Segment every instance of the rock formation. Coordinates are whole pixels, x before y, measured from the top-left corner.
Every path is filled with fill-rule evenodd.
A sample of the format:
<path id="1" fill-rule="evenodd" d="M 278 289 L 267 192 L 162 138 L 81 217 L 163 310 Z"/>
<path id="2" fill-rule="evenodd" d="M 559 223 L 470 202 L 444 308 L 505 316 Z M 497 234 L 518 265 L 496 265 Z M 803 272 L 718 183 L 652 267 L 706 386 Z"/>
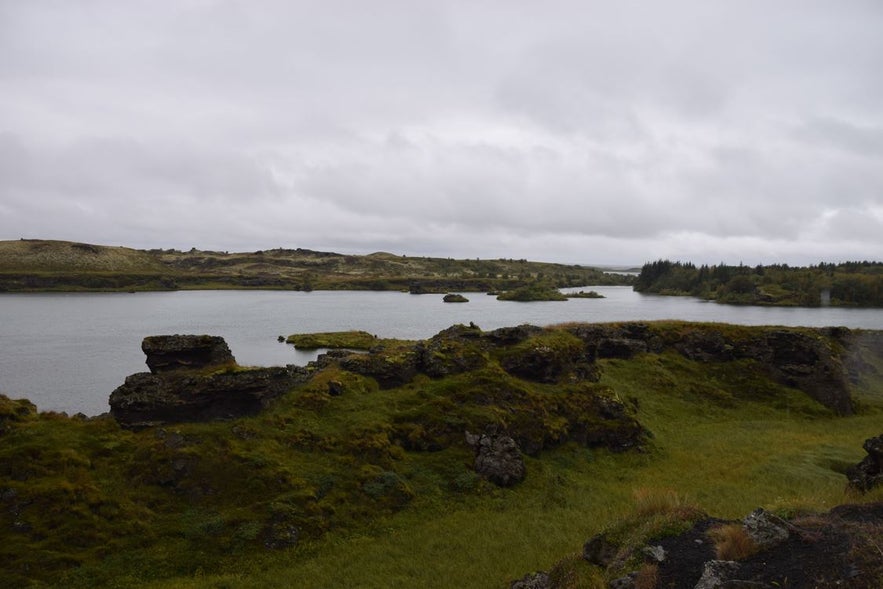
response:
<path id="1" fill-rule="evenodd" d="M 863 447 L 868 454 L 861 462 L 847 470 L 847 476 L 851 487 L 862 492 L 866 492 L 877 486 L 883 484 L 883 433 L 881 435 L 865 440 Z"/>
<path id="2" fill-rule="evenodd" d="M 270 402 L 307 378 L 307 370 L 293 366 L 249 369 L 238 368 L 224 338 L 202 335 L 147 336 L 142 343 L 151 372 L 134 374 L 127 377 L 125 383 L 111 393 L 109 401 L 111 413 L 118 422 L 127 427 L 136 428 L 167 423 L 227 419 L 256 413 Z"/>
<path id="3" fill-rule="evenodd" d="M 187 368 L 200 368 L 235 364 L 235 360 L 223 337 L 204 335 L 165 335 L 145 337 L 142 343 L 142 350 L 147 357 L 146 362 L 151 372 L 155 374 Z"/>
<path id="4" fill-rule="evenodd" d="M 474 471 L 500 487 L 510 487 L 520 482 L 525 478 L 526 472 L 523 458 L 515 440 L 508 436 L 498 434 L 494 429 L 485 434 L 474 434 L 466 433 L 467 443 L 473 447 L 475 451 Z"/>

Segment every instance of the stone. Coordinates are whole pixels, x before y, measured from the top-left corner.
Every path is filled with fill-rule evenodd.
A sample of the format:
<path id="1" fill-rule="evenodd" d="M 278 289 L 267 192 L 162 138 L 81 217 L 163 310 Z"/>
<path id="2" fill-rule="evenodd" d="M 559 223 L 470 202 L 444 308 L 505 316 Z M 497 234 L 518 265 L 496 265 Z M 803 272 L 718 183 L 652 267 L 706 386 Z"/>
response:
<path id="1" fill-rule="evenodd" d="M 550 578 L 547 573 L 540 571 L 541 572 L 530 573 L 521 579 L 510 582 L 510 589 L 551 589 L 552 586 Z"/>
<path id="2" fill-rule="evenodd" d="M 340 381 L 334 380 L 330 380 L 328 383 L 328 394 L 331 396 L 340 396 L 344 391 L 344 385 Z"/>
<path id="3" fill-rule="evenodd" d="M 591 564 L 606 568 L 613 562 L 619 550 L 619 546 L 609 541 L 605 534 L 597 534 L 588 540 L 583 547 L 583 559 Z"/>
<path id="4" fill-rule="evenodd" d="M 469 302 L 469 299 L 459 294 L 446 294 L 443 298 L 443 302 L 448 303 L 464 303 Z"/>
<path id="5" fill-rule="evenodd" d="M 149 364 L 154 372 L 133 374 L 127 377 L 124 383 L 111 393 L 109 401 L 112 416 L 124 427 L 135 429 L 168 423 L 229 419 L 257 413 L 273 400 L 308 378 L 310 372 L 297 366 L 244 369 L 236 368 L 232 355 L 223 338 L 210 336 L 155 336 L 145 338 L 141 348 L 147 350 Z M 188 368 L 212 366 L 220 362 L 220 367 L 230 368 L 206 374 Z"/>
<path id="6" fill-rule="evenodd" d="M 642 548 L 641 553 L 644 555 L 645 559 L 652 563 L 662 563 L 666 557 L 666 551 L 661 545 L 657 545 L 655 546 L 646 546 Z"/>
<path id="7" fill-rule="evenodd" d="M 883 433 L 881 435 L 865 440 L 863 447 L 867 454 L 865 458 L 856 465 L 849 468 L 846 473 L 850 487 L 862 492 L 866 492 L 880 485 L 883 485 Z"/>
<path id="8" fill-rule="evenodd" d="M 521 452 L 517 444 L 513 438 L 493 432 L 486 434 L 477 435 L 466 432 L 467 443 L 474 447 L 475 454 L 474 469 L 476 473 L 497 485 L 503 487 L 513 486 L 523 480 L 526 475 L 526 470 Z"/>
<path id="9" fill-rule="evenodd" d="M 637 574 L 633 572 L 627 575 L 618 578 L 611 581 L 608 585 L 609 589 L 635 589 L 636 585 L 636 581 Z"/>
<path id="10" fill-rule="evenodd" d="M 339 359 L 339 364 L 342 369 L 368 377 L 374 378 L 382 389 L 396 388 L 409 382 L 417 375 L 418 354 L 416 349 L 389 351 L 380 348 L 370 350 L 369 353 L 355 353 L 349 354 Z"/>
<path id="11" fill-rule="evenodd" d="M 184 369 L 197 369 L 214 366 L 230 365 L 235 364 L 235 359 L 225 341 L 222 337 L 205 335 L 161 335 L 145 337 L 142 343 L 142 350 L 147 357 L 146 361 L 151 373 L 156 374 Z"/>
<path id="12" fill-rule="evenodd" d="M 745 530 L 749 536 L 757 545 L 761 550 L 771 548 L 787 540 L 790 535 L 787 525 L 783 520 L 759 507 L 743 519 L 743 523 Z"/>
<path id="13" fill-rule="evenodd" d="M 733 561 L 712 560 L 705 563 L 702 574 L 694 589 L 721 589 L 725 583 L 733 579 L 740 568 L 740 563 Z"/>

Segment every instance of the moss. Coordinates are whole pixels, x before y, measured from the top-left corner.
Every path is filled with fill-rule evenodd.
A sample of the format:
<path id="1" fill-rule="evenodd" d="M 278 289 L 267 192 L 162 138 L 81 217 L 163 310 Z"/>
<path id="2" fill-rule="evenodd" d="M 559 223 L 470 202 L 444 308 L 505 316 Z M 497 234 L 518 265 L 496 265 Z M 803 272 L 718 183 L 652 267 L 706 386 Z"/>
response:
<path id="1" fill-rule="evenodd" d="M 539 301 L 565 301 L 569 298 L 563 294 L 551 285 L 540 283 L 533 283 L 511 290 L 504 292 L 497 296 L 497 299 L 503 301 L 516 301 L 520 302 Z"/>
<path id="2" fill-rule="evenodd" d="M 399 385 L 382 389 L 374 378 L 331 363 L 256 416 L 223 422 L 182 424 L 133 432 L 123 430 L 111 419 L 75 419 L 59 414 L 37 413 L 30 403 L 0 397 L 0 583 L 14 587 L 42 582 L 78 587 L 153 583 L 157 586 L 353 585 L 384 586 L 394 574 L 414 585 L 489 586 L 540 568 L 556 567 L 562 579 L 592 579 L 597 571 L 572 558 L 553 565 L 562 554 L 604 527 L 625 547 L 680 531 L 697 515 L 694 507 L 681 499 L 686 491 L 720 515 L 742 515 L 760 503 L 824 505 L 843 491 L 843 465 L 862 459 L 861 441 L 879 429 L 879 412 L 869 399 L 864 414 L 840 419 L 798 390 L 774 382 L 754 360 L 711 362 L 687 358 L 670 347 L 694 331 L 711 332 L 716 326 L 669 322 L 647 325 L 648 335 L 666 342 L 660 351 L 598 362 L 600 383 L 585 378 L 579 370 L 585 343 L 567 329 L 523 330 L 525 338 L 492 338 L 476 329 L 457 328 L 426 347 L 454 366 L 462 354 L 471 358 L 456 373 L 416 374 Z M 469 470 L 474 452 L 464 443 L 464 430 L 481 431 L 491 424 L 513 436 L 527 454 L 528 478 L 516 489 L 496 489 Z M 539 347 L 568 358 L 549 383 L 505 370 L 506 359 L 528 358 Z M 399 341 L 377 349 L 379 358 L 403 359 L 417 353 L 414 344 Z M 678 488 L 680 493 L 645 493 L 628 512 L 622 510 L 633 487 Z M 763 328 L 718 326 L 731 341 L 751 341 Z M 879 348 L 869 338 L 858 359 L 869 366 L 880 367 Z M 474 545 L 493 546 L 480 567 L 463 565 Z M 880 374 L 869 370 L 856 384 L 871 400 Z M 640 445 L 644 452 L 617 452 Z"/>
<path id="3" fill-rule="evenodd" d="M 292 344 L 298 349 L 317 349 L 321 348 L 366 350 L 376 345 L 378 341 L 375 336 L 364 331 L 344 331 L 340 332 L 326 332 L 289 335 L 286 339 L 287 343 Z"/>

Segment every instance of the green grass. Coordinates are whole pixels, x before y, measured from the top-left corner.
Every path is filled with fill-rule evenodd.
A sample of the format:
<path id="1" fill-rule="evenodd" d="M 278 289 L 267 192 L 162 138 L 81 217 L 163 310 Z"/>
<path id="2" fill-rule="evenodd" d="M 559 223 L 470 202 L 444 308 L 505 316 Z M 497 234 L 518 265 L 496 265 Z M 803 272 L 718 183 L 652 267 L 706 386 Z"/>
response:
<path id="1" fill-rule="evenodd" d="M 519 379 L 501 369 L 495 354 L 479 369 L 439 380 L 420 375 L 405 386 L 382 391 L 374 380 L 331 367 L 257 416 L 228 422 L 184 424 L 129 433 L 108 419 L 82 420 L 34 412 L 33 406 L 0 398 L 0 563 L 0 580 L 13 587 L 39 578 L 50 586 L 81 587 L 505 587 L 509 581 L 539 568 L 593 587 L 600 573 L 572 556 L 588 538 L 605 529 L 632 541 L 677 529 L 692 505 L 723 519 L 742 517 L 760 505 L 787 514 L 811 509 L 822 510 L 846 501 L 883 499 L 883 489 L 860 499 L 845 490 L 844 467 L 863 458 L 862 440 L 879 434 L 883 405 L 883 359 L 865 350 L 863 358 L 873 367 L 854 388 L 862 409 L 856 416 L 838 417 L 799 391 L 771 382 L 746 361 L 699 363 L 670 352 L 600 362 L 601 382 L 582 388 L 564 382 L 543 384 Z M 401 427 L 416 425 L 435 436 L 446 426 L 495 422 L 518 423 L 520 412 L 546 427 L 562 426 L 554 412 L 583 395 L 604 394 L 619 397 L 653 435 L 643 452 L 616 453 L 571 442 L 546 447 L 526 460 L 528 478 L 513 489 L 498 489 L 470 472 L 472 454 L 457 434 L 433 451 L 407 450 L 400 444 Z M 519 354 L 537 346 L 570 350 L 575 340 L 570 334 L 551 331 L 512 347 Z M 265 540 L 291 523 L 302 531 L 296 548 L 265 549 Z M 331 398 L 327 393 L 329 380 L 341 383 L 344 394 Z M 689 324 L 659 325 L 660 331 L 686 330 Z M 16 531 L 17 521 L 27 523 L 31 531 Z M 733 327 L 731 337 L 753 330 Z"/>
<path id="2" fill-rule="evenodd" d="M 336 349 L 344 348 L 349 349 L 366 350 L 378 344 L 378 338 L 368 332 L 352 330 L 339 332 L 326 332 L 289 335 L 286 339 L 286 343 L 292 344 L 298 349 L 317 349 L 321 348 Z"/>

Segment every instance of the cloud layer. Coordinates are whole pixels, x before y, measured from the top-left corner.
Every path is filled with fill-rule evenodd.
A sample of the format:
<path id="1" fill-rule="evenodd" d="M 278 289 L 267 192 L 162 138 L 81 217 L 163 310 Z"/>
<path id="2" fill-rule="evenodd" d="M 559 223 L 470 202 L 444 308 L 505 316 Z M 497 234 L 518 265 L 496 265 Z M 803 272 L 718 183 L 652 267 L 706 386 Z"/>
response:
<path id="1" fill-rule="evenodd" d="M 268 1 L 84 2 L 0 0 L 0 238 L 39 237 L 136 246 L 243 250 L 284 247 L 467 257 L 512 257 L 587 263 L 639 263 L 662 256 L 704 262 L 789 263 L 883 258 L 883 14 L 877 1 L 690 2 L 553 2 Z"/>

